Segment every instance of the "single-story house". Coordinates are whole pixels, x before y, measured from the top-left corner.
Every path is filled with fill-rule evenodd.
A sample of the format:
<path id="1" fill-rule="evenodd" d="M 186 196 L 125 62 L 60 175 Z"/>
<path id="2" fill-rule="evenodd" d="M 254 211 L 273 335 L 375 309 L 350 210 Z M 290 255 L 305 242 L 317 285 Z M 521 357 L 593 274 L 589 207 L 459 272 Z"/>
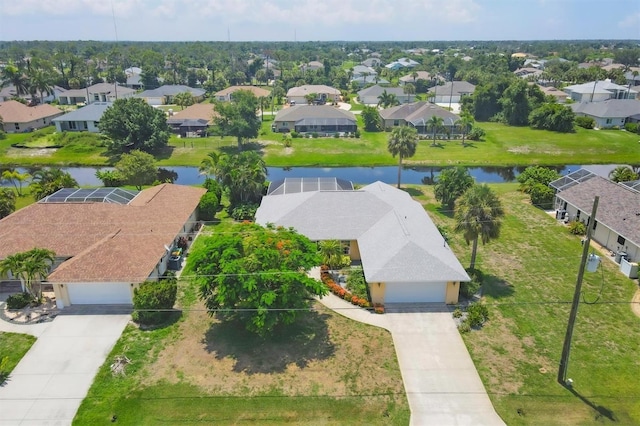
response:
<path id="1" fill-rule="evenodd" d="M 209 126 L 207 119 L 191 119 L 167 118 L 167 123 L 171 129 L 172 132 L 183 138 L 198 137 L 203 137 L 207 136 L 207 130 Z"/>
<path id="2" fill-rule="evenodd" d="M 638 95 L 638 91 L 632 89 L 628 86 L 623 86 L 613 83 L 609 79 L 602 81 L 597 81 L 574 85 L 567 86 L 563 89 L 574 102 L 600 102 L 612 99 L 636 99 Z"/>
<path id="3" fill-rule="evenodd" d="M 87 104 L 97 102 L 112 102 L 118 99 L 124 99 L 135 96 L 136 90 L 122 86 L 108 83 L 98 83 L 82 89 L 73 89 L 64 91 L 58 94 L 59 104 L 66 105 Z"/>
<path id="4" fill-rule="evenodd" d="M 268 90 L 260 87 L 254 86 L 231 86 L 215 93 L 214 96 L 217 101 L 227 102 L 231 101 L 232 94 L 240 90 L 244 90 L 252 92 L 257 98 L 270 96 L 271 92 Z"/>
<path id="5" fill-rule="evenodd" d="M 7 101 L 17 97 L 21 98 L 29 102 L 33 100 L 37 100 L 39 102 L 40 93 L 35 93 L 35 99 L 32 99 L 31 94 L 23 94 L 18 96 L 16 88 L 12 83 L 7 86 L 0 88 L 0 102 Z M 57 99 L 59 94 L 65 91 L 65 89 L 54 84 L 52 92 L 43 92 L 43 103 L 49 103 Z"/>
<path id="6" fill-rule="evenodd" d="M 184 110 L 172 111 L 170 115 L 170 119 L 193 120 L 198 120 L 205 119 L 209 125 L 213 124 L 213 118 L 217 115 L 215 111 L 215 105 L 211 103 L 197 103 L 199 104 L 194 104 L 187 107 Z"/>
<path id="7" fill-rule="evenodd" d="M 399 82 L 400 85 L 404 85 L 408 83 L 415 84 L 415 82 L 419 80 L 430 81 L 437 78 L 440 81 L 441 77 L 433 75 L 426 71 L 415 71 L 400 77 Z M 415 79 L 414 76 L 414 72 L 415 74 Z"/>
<path id="8" fill-rule="evenodd" d="M 53 285 L 57 306 L 61 308 L 75 304 L 132 304 L 133 289 L 146 280 L 156 280 L 166 272 L 169 266 L 170 251 L 181 237 L 190 238 L 197 228 L 197 206 L 206 189 L 170 184 L 162 184 L 138 192 L 119 188 L 107 188 L 89 189 L 65 188 L 0 220 L 0 258 L 39 247 L 54 251 L 56 255 L 55 269 L 49 274 L 47 281 Z"/>
<path id="9" fill-rule="evenodd" d="M 640 192 L 626 185 L 613 182 L 607 179 L 581 169 L 551 183 L 550 186 L 556 189 L 555 206 L 560 213 L 559 218 L 569 221 L 580 221 L 592 227 L 592 238 L 607 249 L 615 253 L 621 252 L 626 253 L 627 259 L 631 262 L 640 262 Z M 591 213 L 595 196 L 600 196 L 595 221 L 590 220 Z"/>
<path id="10" fill-rule="evenodd" d="M 30 131 L 51 125 L 52 120 L 59 116 L 61 116 L 64 112 L 54 106 L 47 104 L 32 106 L 28 106 L 14 100 L 9 100 L 0 103 L 0 116 L 3 122 L 3 130 L 7 133 L 17 133 Z"/>
<path id="11" fill-rule="evenodd" d="M 459 120 L 459 116 L 437 105 L 425 101 L 400 105 L 379 111 L 385 129 L 400 126 L 408 125 L 416 128 L 419 134 L 431 134 L 432 130 L 428 124 L 431 117 L 437 116 L 443 119 L 443 128 L 437 133 L 441 135 L 444 134 L 454 135 L 457 131 L 455 123 Z"/>
<path id="12" fill-rule="evenodd" d="M 563 91 L 552 86 L 542 86 L 538 84 L 538 88 L 546 95 L 549 95 L 554 97 L 558 103 L 565 103 L 567 99 L 568 95 L 568 94 Z"/>
<path id="13" fill-rule="evenodd" d="M 475 85 L 472 84 L 465 81 L 450 81 L 440 86 L 435 86 L 429 89 L 428 93 L 434 96 L 433 103 L 459 103 L 463 97 L 472 95 L 475 90 Z"/>
<path id="14" fill-rule="evenodd" d="M 383 66 L 383 63 L 379 57 L 370 57 L 363 61 L 361 64 L 367 67 L 374 68 Z"/>
<path id="15" fill-rule="evenodd" d="M 352 260 L 361 262 L 373 303 L 440 303 L 455 304 L 458 300 L 460 282 L 469 281 L 469 277 L 422 206 L 403 191 L 381 182 L 376 182 L 357 190 L 322 190 L 264 196 L 256 214 L 256 222 L 262 225 L 270 223 L 280 226 L 292 227 L 313 241 L 332 240 L 342 240 Z"/>
<path id="16" fill-rule="evenodd" d="M 320 70 L 324 69 L 324 65 L 322 62 L 318 61 L 310 61 L 309 63 L 303 64 L 299 67 L 302 72 L 318 70 Z"/>
<path id="17" fill-rule="evenodd" d="M 362 76 L 377 76 L 378 74 L 376 70 L 371 67 L 363 65 L 355 65 L 351 70 L 352 79 L 355 78 Z"/>
<path id="18" fill-rule="evenodd" d="M 321 103 L 330 102 L 338 102 L 340 99 L 340 90 L 326 85 L 304 85 L 297 87 L 293 87 L 289 89 L 286 96 L 287 98 L 287 102 L 291 103 L 292 101 L 296 104 L 306 104 L 307 102 L 305 96 L 314 93 L 317 95 L 316 100 Z"/>
<path id="19" fill-rule="evenodd" d="M 385 91 L 389 94 L 394 94 L 400 103 L 409 103 L 415 101 L 415 94 L 405 94 L 402 87 L 383 87 L 379 85 L 375 85 L 361 90 L 357 92 L 360 103 L 367 105 L 377 105 L 379 102 L 379 96 Z"/>
<path id="20" fill-rule="evenodd" d="M 355 132 L 357 129 L 357 121 L 353 113 L 345 110 L 328 105 L 296 105 L 279 111 L 275 117 L 272 126 L 273 132 L 286 132 L 295 131 L 301 133 L 312 133 L 316 132 L 321 134 L 349 132 Z"/>
<path id="21" fill-rule="evenodd" d="M 609 100 L 598 102 L 588 102 L 574 103 L 569 105 L 577 116 L 588 116 L 595 120 L 597 128 L 623 127 L 626 122 L 636 122 L 640 121 L 640 101 L 632 99 L 609 99 Z"/>
<path id="22" fill-rule="evenodd" d="M 377 75 L 361 75 L 356 77 L 351 80 L 351 84 L 356 83 L 359 87 L 363 87 L 372 84 L 386 84 L 384 85 L 390 84 L 389 80 L 383 78 Z"/>
<path id="23" fill-rule="evenodd" d="M 524 68 L 519 68 L 513 72 L 515 75 L 524 79 L 531 77 L 535 78 L 540 77 L 543 73 L 544 72 L 540 69 L 535 67 L 522 67 Z"/>
<path id="24" fill-rule="evenodd" d="M 86 131 L 94 133 L 99 133 L 98 124 L 104 113 L 113 103 L 109 102 L 96 102 L 77 109 L 54 119 L 52 121 L 56 127 L 56 131 L 60 132 L 67 131 Z"/>
<path id="25" fill-rule="evenodd" d="M 640 84 L 640 67 L 630 67 L 630 70 L 628 71 L 624 74 L 626 81 L 627 85 L 635 86 L 639 86 Z"/>
<path id="26" fill-rule="evenodd" d="M 405 68 L 413 68 L 418 65 L 420 63 L 409 58 L 401 58 L 397 60 L 386 65 L 385 64 L 385 68 L 393 70 L 397 70 Z"/>
<path id="27" fill-rule="evenodd" d="M 136 95 L 136 97 L 144 99 L 149 105 L 157 105 L 174 104 L 174 96 L 180 93 L 188 92 L 192 94 L 195 103 L 202 101 L 206 92 L 204 89 L 194 88 L 183 85 L 163 85 L 163 86 L 150 90 L 146 90 Z"/>
<path id="28" fill-rule="evenodd" d="M 136 90 L 143 89 L 144 85 L 141 80 L 142 69 L 138 67 L 130 67 L 124 70 L 127 79 L 125 85 L 127 87 Z"/>

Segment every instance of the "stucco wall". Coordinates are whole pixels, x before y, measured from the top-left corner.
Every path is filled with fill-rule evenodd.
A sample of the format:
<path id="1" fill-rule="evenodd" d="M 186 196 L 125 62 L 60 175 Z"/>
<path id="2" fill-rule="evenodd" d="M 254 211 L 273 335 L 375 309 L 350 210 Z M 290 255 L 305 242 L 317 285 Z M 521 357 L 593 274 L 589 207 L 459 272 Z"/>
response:
<path id="1" fill-rule="evenodd" d="M 379 303 L 384 304 L 385 287 L 385 283 L 369 283 L 369 288 L 371 299 L 373 304 Z"/>
<path id="2" fill-rule="evenodd" d="M 460 287 L 459 282 L 447 282 L 446 294 L 445 301 L 446 304 L 456 304 L 458 303 L 459 291 Z"/>

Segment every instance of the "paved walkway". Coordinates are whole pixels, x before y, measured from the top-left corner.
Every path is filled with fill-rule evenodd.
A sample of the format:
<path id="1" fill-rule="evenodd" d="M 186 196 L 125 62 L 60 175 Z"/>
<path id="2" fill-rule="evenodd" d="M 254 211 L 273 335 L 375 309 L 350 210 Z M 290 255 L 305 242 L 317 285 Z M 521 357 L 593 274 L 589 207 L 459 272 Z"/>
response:
<path id="1" fill-rule="evenodd" d="M 358 308 L 331 294 L 320 299 L 321 303 L 348 318 L 387 329 L 392 333 L 395 347 L 411 412 L 411 425 L 505 425 L 494 409 L 456 326 L 449 309 L 441 304 L 409 305 L 387 305 L 385 315 L 378 315 Z"/>
<path id="2" fill-rule="evenodd" d="M 130 318 L 128 314 L 117 313 L 102 315 L 85 315 L 77 311 L 69 310 L 58 315 L 53 322 L 28 325 L 18 325 L 0 321 L 0 331 L 25 333 L 34 335 L 39 338 L 16 367 L 5 384 L 0 389 L 0 425 L 70 425 L 97 372 L 118 339 Z"/>

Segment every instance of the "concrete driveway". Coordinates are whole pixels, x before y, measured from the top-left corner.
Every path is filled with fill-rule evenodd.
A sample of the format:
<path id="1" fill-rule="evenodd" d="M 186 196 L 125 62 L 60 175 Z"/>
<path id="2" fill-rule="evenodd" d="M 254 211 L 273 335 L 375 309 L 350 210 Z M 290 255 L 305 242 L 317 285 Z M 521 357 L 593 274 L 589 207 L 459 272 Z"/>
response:
<path id="1" fill-rule="evenodd" d="M 70 425 L 97 372 L 123 331 L 130 318 L 129 314 L 85 315 L 75 315 L 70 313 L 60 314 L 51 323 L 39 324 L 35 328 L 30 326 L 17 326 L 0 321 L 0 331 L 22 332 L 20 328 L 24 327 L 24 333 L 37 335 L 38 339 L 14 370 L 5 385 L 0 388 L 0 425 Z"/>
<path id="2" fill-rule="evenodd" d="M 411 425 L 465 426 L 488 425 L 505 425 L 494 409 L 447 306 L 439 304 L 405 305 L 386 305 L 386 313 L 382 315 L 373 314 L 361 309 L 355 309 L 352 305 L 333 295 L 329 294 L 320 300 L 324 305 L 349 318 L 387 329 L 392 335 L 411 412 Z"/>

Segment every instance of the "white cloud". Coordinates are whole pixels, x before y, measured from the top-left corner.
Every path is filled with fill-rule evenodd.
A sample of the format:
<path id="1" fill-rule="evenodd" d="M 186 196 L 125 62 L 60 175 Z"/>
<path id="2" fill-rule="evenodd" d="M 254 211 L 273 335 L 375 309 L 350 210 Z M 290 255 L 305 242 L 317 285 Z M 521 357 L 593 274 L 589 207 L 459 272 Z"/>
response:
<path id="1" fill-rule="evenodd" d="M 640 36 L 640 12 L 638 12 L 638 13 L 627 16 L 627 17 L 618 23 L 618 26 L 622 28 L 635 28 L 636 30 L 636 34 Z"/>

